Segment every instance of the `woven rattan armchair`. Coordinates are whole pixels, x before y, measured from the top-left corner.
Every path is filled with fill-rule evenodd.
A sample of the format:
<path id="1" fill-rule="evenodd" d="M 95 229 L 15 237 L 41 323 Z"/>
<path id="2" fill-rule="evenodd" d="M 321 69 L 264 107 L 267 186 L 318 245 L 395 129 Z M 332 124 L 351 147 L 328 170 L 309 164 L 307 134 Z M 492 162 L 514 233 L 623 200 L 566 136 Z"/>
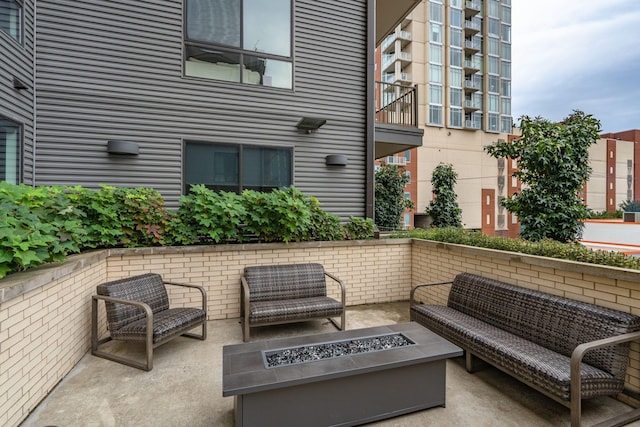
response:
<path id="1" fill-rule="evenodd" d="M 328 318 L 339 330 L 344 330 L 346 326 L 345 319 L 345 311 L 346 291 L 344 283 L 333 275 L 325 271 L 322 265 L 317 263 L 303 263 L 297 264 L 257 266 L 246 267 L 241 278 L 241 320 L 243 328 L 243 338 L 245 342 L 250 340 L 250 327 L 305 321 L 313 319 Z M 334 284 L 339 285 L 340 293 L 340 301 L 327 296 L 327 288 L 326 277 L 330 278 Z M 341 316 L 341 320 L 339 324 L 331 317 Z"/>
<path id="2" fill-rule="evenodd" d="M 97 287 L 97 294 L 92 297 L 92 354 L 107 359 L 148 371 L 153 368 L 153 349 L 158 346 L 180 335 L 206 340 L 206 292 L 201 286 L 163 281 L 161 275 L 150 273 L 104 283 Z M 169 299 L 165 284 L 197 289 L 202 295 L 202 308 L 169 308 Z M 112 340 L 137 341 L 145 343 L 146 360 L 144 363 L 104 351 L 99 348 L 102 344 Z M 109 336 L 100 340 L 98 334 L 98 302 L 101 300 L 105 301 L 106 315 L 108 323 Z M 202 327 L 201 335 L 187 332 L 198 326 Z"/>

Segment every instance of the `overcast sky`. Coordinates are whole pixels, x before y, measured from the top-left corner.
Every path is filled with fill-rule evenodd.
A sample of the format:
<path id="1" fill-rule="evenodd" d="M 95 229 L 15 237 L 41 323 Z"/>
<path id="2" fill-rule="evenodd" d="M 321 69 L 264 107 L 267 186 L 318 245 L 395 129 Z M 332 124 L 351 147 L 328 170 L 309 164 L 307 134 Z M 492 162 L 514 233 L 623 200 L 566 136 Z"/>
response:
<path id="1" fill-rule="evenodd" d="M 602 132 L 615 132 L 640 128 L 640 0 L 512 0 L 512 80 L 512 114 L 517 125 L 519 116 L 526 115 L 533 117 L 540 116 L 553 121 L 560 121 L 575 109 L 579 109 L 601 120 Z"/>

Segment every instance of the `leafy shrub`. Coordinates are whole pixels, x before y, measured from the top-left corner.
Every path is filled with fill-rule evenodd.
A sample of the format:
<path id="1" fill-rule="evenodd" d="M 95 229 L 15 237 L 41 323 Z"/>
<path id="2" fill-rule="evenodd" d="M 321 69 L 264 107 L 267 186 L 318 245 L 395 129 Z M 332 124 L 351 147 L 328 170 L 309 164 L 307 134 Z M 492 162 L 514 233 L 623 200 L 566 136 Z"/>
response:
<path id="1" fill-rule="evenodd" d="M 281 241 L 288 242 L 305 240 L 305 236 L 308 236 L 311 225 L 311 210 L 303 193 L 293 187 L 289 187 L 282 190 L 277 189 L 270 192 L 259 192 L 251 190 L 245 190 L 242 194 L 242 203 L 246 210 L 245 225 L 245 230 L 253 234 L 262 242 L 272 242 Z"/>
<path id="2" fill-rule="evenodd" d="M 366 239 L 372 236 L 374 231 L 374 226 L 373 221 L 369 218 L 359 218 L 351 216 L 349 218 L 349 222 L 343 226 L 346 239 L 351 240 L 357 240 Z"/>
<path id="3" fill-rule="evenodd" d="M 310 211 L 310 225 L 306 234 L 302 240 L 330 241 L 337 240 L 342 240 L 345 238 L 343 229 L 340 218 L 336 215 L 324 211 L 320 208 L 320 204 L 317 198 L 311 197 L 307 200 L 307 204 Z"/>
<path id="4" fill-rule="evenodd" d="M 462 227 L 462 211 L 457 202 L 457 196 L 454 190 L 454 187 L 457 181 L 457 174 L 454 170 L 451 164 L 440 163 L 433 171 L 431 180 L 435 197 L 430 202 L 425 212 L 432 218 L 432 226 L 437 228 L 450 227 Z"/>
<path id="5" fill-rule="evenodd" d="M 80 251 L 85 232 L 79 219 L 80 213 L 68 204 L 61 187 L 44 187 L 34 188 L 24 185 L 13 185 L 1 181 L 0 186 L 0 278 L 12 271 L 20 271 L 46 263 L 55 262 L 64 260 L 67 254 Z"/>
<path id="6" fill-rule="evenodd" d="M 414 206 L 410 200 L 404 198 L 405 185 L 409 182 L 409 177 L 406 175 L 404 167 L 400 168 L 396 165 L 383 165 L 379 170 L 375 172 L 375 183 L 374 187 L 375 197 L 375 217 L 377 225 L 389 229 L 399 229 L 404 209 L 412 209 Z"/>
<path id="7" fill-rule="evenodd" d="M 623 214 L 623 210 L 616 210 L 615 212 L 599 211 L 595 211 L 589 210 L 588 213 L 588 218 L 591 219 L 613 219 L 622 218 Z"/>
<path id="8" fill-rule="evenodd" d="M 640 201 L 636 200 L 626 200 L 619 205 L 620 209 L 625 212 L 640 212 Z"/>
<path id="9" fill-rule="evenodd" d="M 87 248 L 100 248 L 124 246 L 128 247 L 151 246 L 165 244 L 164 233 L 171 219 L 171 214 L 164 208 L 164 200 L 157 190 L 148 188 L 118 188 L 102 185 L 100 190 L 93 190 L 77 186 L 68 188 L 68 199 L 81 213 L 82 224 L 87 233 L 83 246 Z"/>
<path id="10" fill-rule="evenodd" d="M 246 210 L 240 196 L 234 193 L 221 191 L 217 193 L 207 188 L 203 185 L 193 185 L 190 193 L 181 197 L 177 216 L 171 224 L 169 231 L 170 237 L 169 241 L 174 244 L 181 244 L 186 245 L 198 243 L 218 243 L 233 240 L 241 240 L 240 226 L 246 215 Z"/>
<path id="11" fill-rule="evenodd" d="M 392 237 L 411 237 L 457 244 L 523 253 L 533 255 L 570 260 L 589 263 L 640 270 L 640 258 L 627 255 L 620 252 L 610 252 L 593 250 L 576 243 L 563 243 L 550 239 L 544 239 L 534 242 L 525 240 L 485 235 L 478 232 L 471 232 L 458 228 L 447 228 L 437 229 L 418 229 L 410 231 L 395 233 Z"/>

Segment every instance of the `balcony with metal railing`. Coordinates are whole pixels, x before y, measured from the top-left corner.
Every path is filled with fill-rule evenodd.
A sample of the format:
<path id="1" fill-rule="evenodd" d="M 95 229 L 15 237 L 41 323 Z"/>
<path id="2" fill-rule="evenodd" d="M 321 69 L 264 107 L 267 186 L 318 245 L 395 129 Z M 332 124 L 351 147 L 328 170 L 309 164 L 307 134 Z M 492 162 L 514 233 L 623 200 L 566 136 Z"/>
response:
<path id="1" fill-rule="evenodd" d="M 394 83 L 390 83 L 391 79 L 403 79 L 410 81 L 410 73 L 389 73 L 383 76 L 383 81 L 376 82 L 375 140 L 375 158 L 380 158 L 413 148 L 422 146 L 422 136 L 424 131 L 418 127 L 418 105 L 417 86 Z"/>
<path id="2" fill-rule="evenodd" d="M 466 59 L 464 62 L 464 67 L 465 75 L 468 75 L 473 74 L 481 70 L 482 66 L 481 61 L 480 59 L 471 59 L 473 60 Z"/>
<path id="3" fill-rule="evenodd" d="M 481 26 L 480 22 L 475 21 L 468 19 L 466 21 L 465 19 L 464 27 L 465 35 L 470 36 L 476 34 L 481 31 Z"/>
<path id="4" fill-rule="evenodd" d="M 481 42 L 478 40 L 469 39 L 465 39 L 464 47 L 467 52 L 471 53 L 475 53 L 480 51 L 481 47 Z"/>
<path id="5" fill-rule="evenodd" d="M 480 13 L 481 9 L 481 5 L 480 1 L 476 0 L 466 0 L 465 3 L 465 17 L 468 18 L 472 17 Z"/>
<path id="6" fill-rule="evenodd" d="M 465 121 L 465 128 L 471 129 L 478 130 L 481 128 L 480 123 L 473 120 L 468 119 L 466 120 Z"/>
<path id="7" fill-rule="evenodd" d="M 480 82 L 473 80 L 469 79 L 465 79 L 464 83 L 464 87 L 465 91 L 469 92 L 478 91 L 482 88 Z"/>
<path id="8" fill-rule="evenodd" d="M 481 102 L 474 100 L 468 100 L 468 99 L 464 101 L 464 109 L 467 111 L 476 111 L 481 109 L 482 107 Z"/>

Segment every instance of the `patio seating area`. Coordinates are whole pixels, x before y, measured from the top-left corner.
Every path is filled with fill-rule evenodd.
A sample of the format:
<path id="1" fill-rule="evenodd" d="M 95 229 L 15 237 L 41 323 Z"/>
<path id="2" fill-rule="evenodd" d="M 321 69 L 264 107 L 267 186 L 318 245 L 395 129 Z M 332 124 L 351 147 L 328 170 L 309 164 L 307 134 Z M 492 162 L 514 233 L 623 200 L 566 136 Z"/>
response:
<path id="1" fill-rule="evenodd" d="M 92 356 L 89 351 L 23 423 L 22 427 L 61 426 L 233 426 L 233 397 L 222 397 L 222 348 L 226 345 L 243 343 L 240 318 L 208 321 L 207 341 L 200 341 L 179 337 L 159 347 L 154 353 L 154 370 L 147 372 Z M 562 426 L 569 425 L 569 409 L 492 367 L 470 374 L 465 371 L 464 357 L 447 361 L 446 407 L 438 407 L 371 424 L 382 426 Z M 391 324 L 409 321 L 409 302 L 348 306 L 346 316 L 349 329 Z M 256 328 L 252 331 L 252 342 L 279 337 L 336 331 L 328 320 L 313 321 Z M 583 423 L 590 425 L 632 408 L 607 396 L 583 401 Z M 116 353 L 144 357 L 144 344 L 109 342 L 106 346 Z M 629 425 L 640 426 L 640 421 Z"/>

